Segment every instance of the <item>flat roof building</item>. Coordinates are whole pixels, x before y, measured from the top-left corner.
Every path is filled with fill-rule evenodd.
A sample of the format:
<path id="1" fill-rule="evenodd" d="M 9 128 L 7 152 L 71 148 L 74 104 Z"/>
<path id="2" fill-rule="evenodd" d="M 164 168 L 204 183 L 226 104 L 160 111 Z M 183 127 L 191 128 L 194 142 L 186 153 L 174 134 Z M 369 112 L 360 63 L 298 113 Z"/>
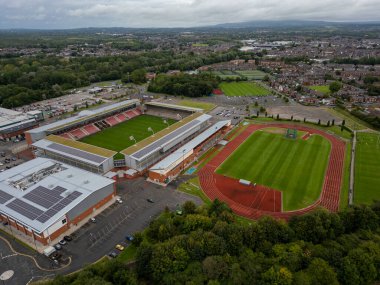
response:
<path id="1" fill-rule="evenodd" d="M 20 112 L 9 109 L 1 108 L 0 106 L 0 139 L 5 140 L 20 136 L 26 131 L 38 126 L 38 123 L 34 115 L 30 115 Z"/>
<path id="2" fill-rule="evenodd" d="M 209 124 L 211 117 L 210 115 L 199 113 L 194 113 L 187 117 L 150 137 L 149 137 L 126 149 L 121 152 L 125 155 L 126 166 L 135 169 L 139 171 L 143 171 L 172 152 L 180 146 L 190 140 L 200 132 L 204 130 Z"/>
<path id="3" fill-rule="evenodd" d="M 8 222 L 9 226 L 45 245 L 57 238 L 72 226 L 91 215 L 95 211 L 112 199 L 115 195 L 114 180 L 50 159 L 42 158 L 37 158 L 0 173 L 0 216 L 2 220 Z"/>

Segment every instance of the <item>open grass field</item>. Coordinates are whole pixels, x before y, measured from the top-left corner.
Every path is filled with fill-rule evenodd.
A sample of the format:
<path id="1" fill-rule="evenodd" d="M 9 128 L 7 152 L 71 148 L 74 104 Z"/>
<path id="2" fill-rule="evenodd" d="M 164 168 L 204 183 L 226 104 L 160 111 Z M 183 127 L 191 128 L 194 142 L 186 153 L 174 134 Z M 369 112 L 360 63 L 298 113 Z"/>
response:
<path id="1" fill-rule="evenodd" d="M 242 71 L 235 71 L 236 73 L 248 78 L 248 80 L 262 80 L 267 74 L 265 72 L 258 70 L 244 70 Z"/>
<path id="2" fill-rule="evenodd" d="M 270 94 L 270 92 L 266 89 L 252 82 L 230 82 L 232 83 L 222 82 L 219 87 L 225 95 L 230 96 L 265 96 Z"/>
<path id="3" fill-rule="evenodd" d="M 294 210 L 308 206 L 318 199 L 321 192 L 331 146 L 329 142 L 321 136 L 313 135 L 307 140 L 298 139 L 294 140 L 284 138 L 283 134 L 278 134 L 260 131 L 256 131 L 217 169 L 217 173 L 238 179 L 244 179 L 279 190 L 283 192 L 283 210 Z"/>
<path id="4" fill-rule="evenodd" d="M 140 141 L 153 134 L 147 130 L 150 126 L 155 133 L 167 127 L 167 124 L 164 123 L 162 118 L 154 116 L 148 115 L 141 115 L 136 117 L 112 127 L 105 129 L 102 131 L 92 135 L 84 138 L 79 141 L 86 143 L 116 151 L 120 151 L 134 144 L 129 138 L 132 134 L 138 143 Z M 175 121 L 171 119 L 167 119 L 169 124 L 173 124 Z"/>
<path id="5" fill-rule="evenodd" d="M 316 91 L 320 92 L 324 94 L 328 94 L 330 93 L 329 86 L 327 85 L 315 85 L 313 86 L 308 86 L 308 88 L 309 88 Z"/>
<path id="6" fill-rule="evenodd" d="M 215 104 L 205 102 L 189 100 L 182 100 L 175 103 L 182 106 L 197 108 L 200 108 L 205 110 L 206 112 L 211 110 L 211 109 L 215 108 Z"/>
<path id="7" fill-rule="evenodd" d="M 354 203 L 361 204 L 361 203 L 370 204 L 375 199 L 380 200 L 380 134 L 364 133 L 357 133 L 357 142 L 355 162 L 354 187 Z"/>

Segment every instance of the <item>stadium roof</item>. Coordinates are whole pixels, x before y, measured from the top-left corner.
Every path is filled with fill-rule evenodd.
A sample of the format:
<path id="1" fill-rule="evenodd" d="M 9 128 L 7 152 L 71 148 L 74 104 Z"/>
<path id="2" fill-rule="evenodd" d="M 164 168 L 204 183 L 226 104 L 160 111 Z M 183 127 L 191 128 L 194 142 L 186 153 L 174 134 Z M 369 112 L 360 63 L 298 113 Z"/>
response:
<path id="1" fill-rule="evenodd" d="M 0 128 L 1 130 L 5 130 L 9 128 L 16 127 L 25 123 L 29 123 L 36 120 L 35 119 L 29 117 L 25 114 L 24 113 L 0 107 Z"/>
<path id="2" fill-rule="evenodd" d="M 86 110 L 86 112 L 81 112 L 75 116 L 65 119 L 54 122 L 50 124 L 44 125 L 38 128 L 33 129 L 28 131 L 30 133 L 40 133 L 46 131 L 53 131 L 76 124 L 82 121 L 88 120 L 94 117 L 111 112 L 126 106 L 134 104 L 139 103 L 139 100 L 134 99 L 132 100 L 128 100 L 124 101 L 98 108 L 99 109 Z"/>
<path id="3" fill-rule="evenodd" d="M 114 156 L 117 152 L 106 149 L 88 144 L 77 141 L 72 140 L 59 136 L 51 135 L 46 138 L 38 141 L 33 144 L 35 147 L 59 154 L 65 156 L 88 163 L 99 166 L 107 159 Z"/>
<path id="4" fill-rule="evenodd" d="M 232 122 L 229 120 L 223 120 L 225 121 L 220 121 L 216 123 L 200 134 L 196 137 L 162 160 L 150 168 L 150 170 L 161 174 L 165 174 L 176 166 L 184 160 L 182 159 L 187 157 L 193 153 L 193 149 L 206 140 L 225 126 L 229 125 Z"/>
<path id="5" fill-rule="evenodd" d="M 37 158 L 0 173 L 0 213 L 4 214 L 15 220 L 26 227 L 32 229 L 38 233 L 41 233 L 58 221 L 63 218 L 66 213 L 76 206 L 90 195 L 98 190 L 114 183 L 114 180 L 71 166 L 50 159 L 42 158 Z"/>
<path id="6" fill-rule="evenodd" d="M 159 102 L 152 101 L 150 102 L 145 103 L 145 105 L 152 106 L 163 107 L 167 108 L 180 110 L 185 111 L 196 112 L 200 112 L 204 111 L 203 109 L 199 108 L 195 108 L 191 107 L 183 106 L 172 104 L 163 103 Z"/>
<path id="7" fill-rule="evenodd" d="M 190 129 L 195 127 L 211 118 L 211 116 L 206 114 L 199 113 L 195 113 L 157 133 L 153 136 L 151 136 L 124 150 L 120 152 L 127 155 L 129 155 L 138 160 L 142 159 L 151 153 L 161 148 L 175 139 L 182 136 L 186 132 Z"/>

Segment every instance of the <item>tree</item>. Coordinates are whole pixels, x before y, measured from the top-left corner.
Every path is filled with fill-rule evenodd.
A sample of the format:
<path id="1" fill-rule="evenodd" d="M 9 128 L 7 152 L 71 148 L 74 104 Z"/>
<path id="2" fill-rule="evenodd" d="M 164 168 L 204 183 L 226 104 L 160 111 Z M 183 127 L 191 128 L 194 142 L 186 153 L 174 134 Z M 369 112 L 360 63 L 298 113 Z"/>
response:
<path id="1" fill-rule="evenodd" d="M 183 204 L 182 209 L 185 215 L 190 214 L 194 214 L 196 209 L 196 204 L 195 206 L 194 202 L 190 201 L 187 201 Z"/>
<path id="2" fill-rule="evenodd" d="M 138 84 L 140 84 L 146 82 L 146 76 L 145 78 L 146 72 L 146 70 L 144 69 L 136 69 L 130 74 L 130 78 L 131 82 Z"/>
<path id="3" fill-rule="evenodd" d="M 329 85 L 329 89 L 331 93 L 335 93 L 339 91 L 341 89 L 342 85 L 340 82 L 336 81 L 332 82 Z"/>
<path id="4" fill-rule="evenodd" d="M 323 285 L 327 284 L 332 285 L 339 285 L 336 274 L 332 268 L 331 268 L 327 262 L 319 258 L 315 258 L 310 264 L 307 269 L 307 272 L 310 277 L 311 281 L 311 284 L 316 285 Z"/>

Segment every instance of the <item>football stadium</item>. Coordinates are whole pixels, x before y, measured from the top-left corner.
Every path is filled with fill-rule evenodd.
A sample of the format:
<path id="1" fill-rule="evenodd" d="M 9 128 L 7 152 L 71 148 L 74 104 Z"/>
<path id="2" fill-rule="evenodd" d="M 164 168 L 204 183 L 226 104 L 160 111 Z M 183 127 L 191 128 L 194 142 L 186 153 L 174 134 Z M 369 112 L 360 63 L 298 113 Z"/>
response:
<path id="1" fill-rule="evenodd" d="M 287 219 L 294 215 L 306 213 L 321 205 L 331 211 L 337 211 L 339 206 L 343 175 L 343 170 L 345 155 L 345 142 L 339 138 L 322 130 L 298 124 L 274 124 L 250 124 L 242 128 L 241 132 L 234 138 L 198 172 L 199 179 L 201 188 L 211 200 L 218 199 L 229 204 L 233 211 L 240 215 L 250 218 L 256 219 L 264 215 Z"/>
<path id="2" fill-rule="evenodd" d="M 204 114 L 202 109 L 155 102 L 148 102 L 142 105 L 138 100 L 128 100 L 93 110 L 82 111 L 78 115 L 30 130 L 26 134 L 27 142 L 33 146 L 35 155 L 54 159 L 95 173 L 104 174 L 111 172 L 108 177 L 123 170 L 127 177 L 150 172 L 150 181 L 162 184 L 166 184 L 176 177 L 185 166 L 190 163 L 220 139 L 230 126 L 230 121 L 228 120 L 212 124 L 210 115 Z M 180 151 L 180 158 L 176 157 Z"/>

